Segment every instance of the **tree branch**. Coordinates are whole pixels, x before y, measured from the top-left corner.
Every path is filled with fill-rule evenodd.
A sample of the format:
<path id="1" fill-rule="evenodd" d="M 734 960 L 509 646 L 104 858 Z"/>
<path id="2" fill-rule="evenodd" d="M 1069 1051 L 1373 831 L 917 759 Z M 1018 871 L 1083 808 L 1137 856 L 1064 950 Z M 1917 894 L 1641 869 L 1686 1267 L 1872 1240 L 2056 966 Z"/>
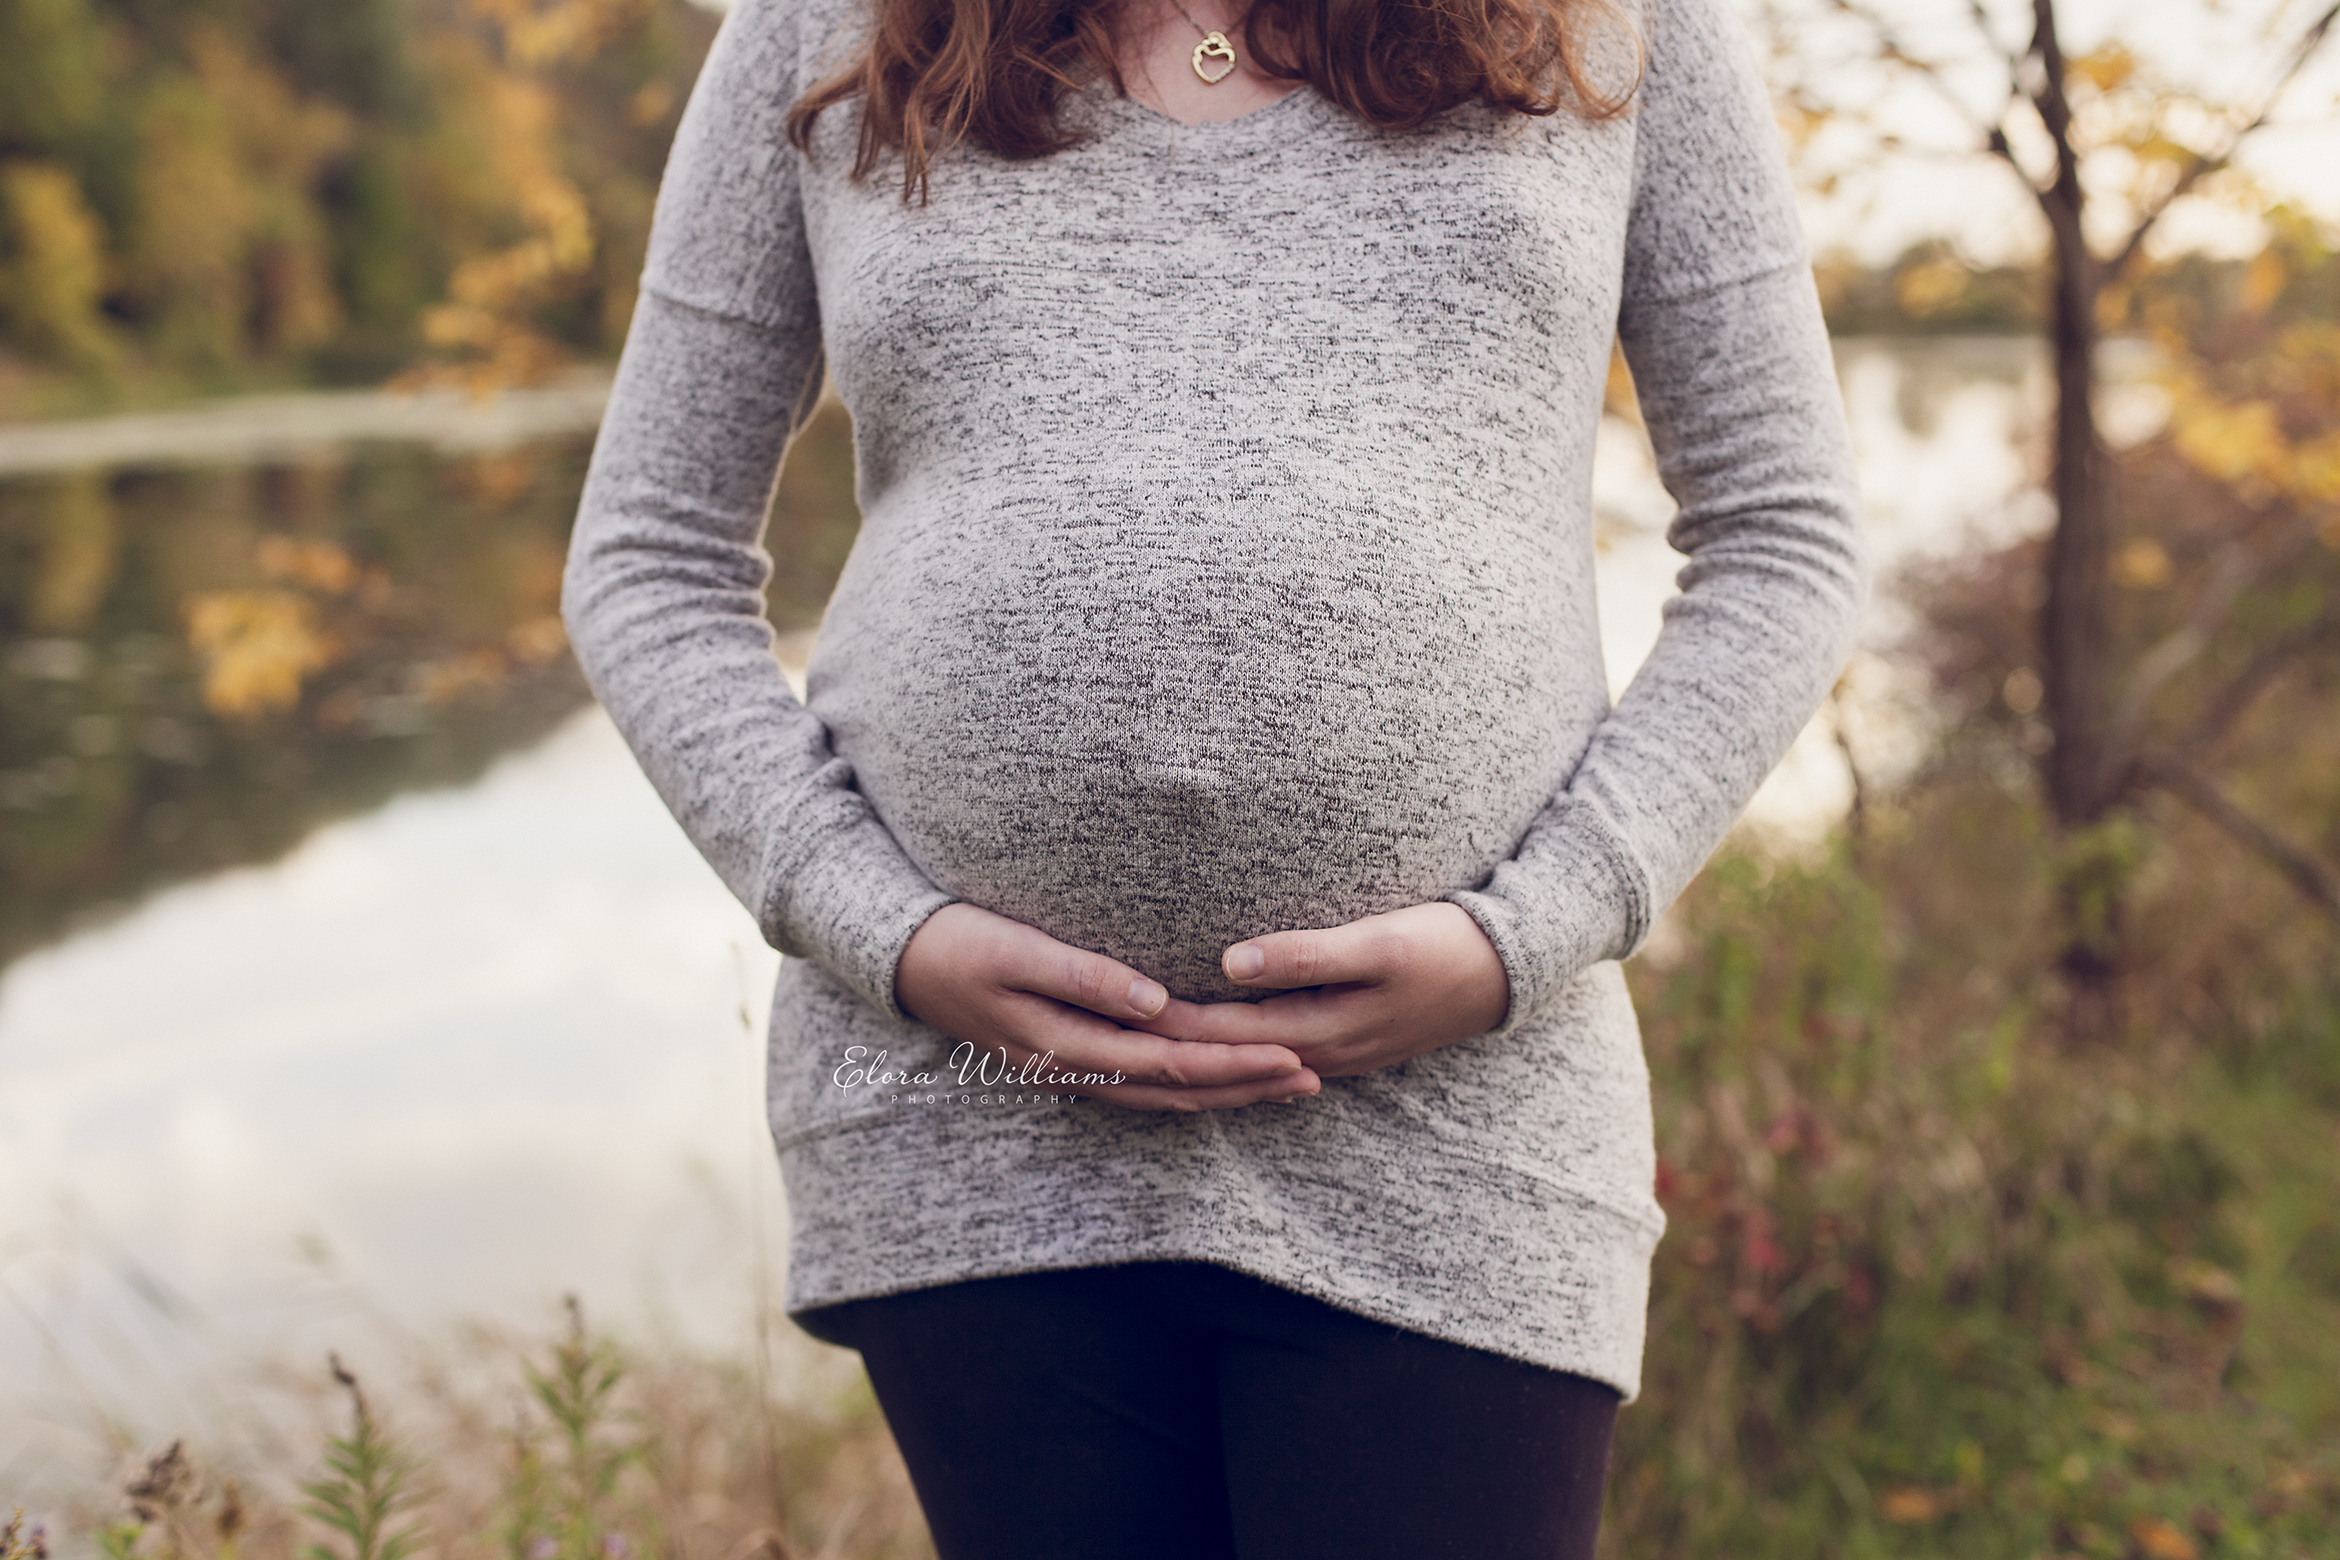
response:
<path id="1" fill-rule="evenodd" d="M 2102 274 L 2108 281 L 2118 276 L 2140 251 L 2146 238 L 2166 212 L 2204 177 L 2229 165 L 2244 140 L 2265 124 L 2285 92 L 2340 19 L 2340 0 L 2335 0 L 2295 42 L 2277 75 L 2248 119 L 2229 134 L 2224 145 L 2216 152 L 2196 155 L 2182 171 L 2173 186 L 2148 210 L 2105 266 Z"/>
<path id="2" fill-rule="evenodd" d="M 2166 685 L 2209 649 L 2235 601 L 2262 579 L 2282 576 L 2321 550 L 2315 535 L 2307 532 L 2270 555 L 2254 559 L 2237 542 L 2228 544 L 2186 623 L 2163 638 L 2138 659 L 2108 730 L 2107 762 L 2117 769 L 2139 746 L 2152 701 Z M 2181 751 L 2198 752 L 2217 739 L 2280 666 L 2340 625 L 2340 609 L 2334 609 L 2300 631 L 2267 648 L 2211 700 L 2204 714 L 2180 745 Z"/>
<path id="3" fill-rule="evenodd" d="M 2185 623 L 2162 639 L 2138 659 L 2119 707 L 2108 727 L 2108 760 L 2117 765 L 2135 746 L 2153 698 L 2177 675 L 2207 650 L 2217 629 L 2237 598 L 2269 569 L 2270 563 L 2256 563 L 2238 543 L 2223 548 L 2217 567 Z"/>
<path id="4" fill-rule="evenodd" d="M 2066 326 L 2059 324 L 2053 331 L 2059 361 L 2075 348 L 2075 340 L 2093 338 L 2093 317 L 2103 273 L 2087 243 L 2083 222 L 2086 192 L 2080 176 L 2080 153 L 2073 137 L 2074 115 L 2067 89 L 2068 64 L 2060 38 L 2054 0 L 2033 0 L 2034 34 L 2025 61 L 2036 63 L 2040 77 L 2029 96 L 2054 149 L 2055 171 L 2045 187 L 2035 185 L 2055 253 L 2055 291 L 2061 296 L 2056 314 L 2082 333 L 2080 338 L 2064 339 Z M 2056 461 L 2059 471 L 2079 452 L 2061 449 Z M 2091 423 L 2086 442 L 2094 445 L 2093 413 L 2082 414 Z M 2074 496 L 2058 485 L 2059 505 Z M 2070 519 L 2059 520 L 2058 536 Z"/>
<path id="5" fill-rule="evenodd" d="M 2330 611 L 2265 646 L 2208 700 L 2203 711 L 2183 742 L 2187 751 L 2200 752 L 2218 740 L 2289 662 L 2328 641 L 2340 641 L 2340 611 Z"/>
<path id="6" fill-rule="evenodd" d="M 1942 75 L 1942 65 L 1911 53 L 1883 20 L 1854 0 L 1828 0 L 1834 10 L 1863 24 L 1874 36 L 1882 58 L 1918 74 L 1944 102 L 1969 123 L 1988 151 L 2004 160 L 2039 200 L 2045 197 L 2035 177 L 2017 160 L 2005 132 L 2005 109 L 2023 95 L 2016 72 L 2018 62 L 2005 54 L 1988 30 L 1987 19 L 1977 0 L 1969 0 L 1973 15 L 1987 47 L 2006 67 L 2008 90 L 1995 119 L 1987 118 L 1950 90 Z"/>
<path id="7" fill-rule="evenodd" d="M 2078 152 L 2071 139 L 2073 115 L 2066 89 L 2067 68 L 2054 12 L 2053 0 L 2034 0 L 2035 31 L 2027 57 L 2037 59 L 2041 69 L 2041 82 L 2029 96 L 2055 146 L 2058 158 L 2057 181 L 2078 180 Z"/>
<path id="8" fill-rule="evenodd" d="M 2004 67 L 2010 84 L 2010 98 L 2018 89 L 2016 74 L 2021 56 L 2013 53 L 2000 45 L 1992 30 L 1990 18 L 1981 0 L 1969 0 L 1968 7 L 1970 17 L 1978 33 Z"/>
<path id="9" fill-rule="evenodd" d="M 2320 861 L 2281 838 L 2236 805 L 2206 777 L 2172 752 L 2155 752 L 2139 759 L 2135 772 L 2139 782 L 2160 787 L 2183 800 L 2240 843 L 2264 857 L 2282 873 L 2300 893 L 2329 914 L 2340 917 L 2340 879 Z"/>

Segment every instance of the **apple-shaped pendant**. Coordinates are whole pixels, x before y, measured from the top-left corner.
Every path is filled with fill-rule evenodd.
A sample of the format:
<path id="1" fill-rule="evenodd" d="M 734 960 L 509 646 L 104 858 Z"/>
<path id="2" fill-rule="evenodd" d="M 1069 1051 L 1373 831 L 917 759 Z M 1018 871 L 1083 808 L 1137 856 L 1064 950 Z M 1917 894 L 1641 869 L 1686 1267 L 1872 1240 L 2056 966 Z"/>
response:
<path id="1" fill-rule="evenodd" d="M 1222 32 L 1210 30 L 1193 51 L 1192 62 L 1194 71 L 1206 84 L 1215 85 L 1232 73 L 1236 66 L 1236 57 L 1230 43 Z"/>

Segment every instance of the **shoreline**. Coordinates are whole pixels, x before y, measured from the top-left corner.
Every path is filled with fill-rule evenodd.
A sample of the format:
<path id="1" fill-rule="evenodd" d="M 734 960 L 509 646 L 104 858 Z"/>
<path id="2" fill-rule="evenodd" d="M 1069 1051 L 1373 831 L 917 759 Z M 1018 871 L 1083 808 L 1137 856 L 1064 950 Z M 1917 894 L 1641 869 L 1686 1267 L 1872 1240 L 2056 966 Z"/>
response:
<path id="1" fill-rule="evenodd" d="M 0 479 L 95 468 L 236 466 L 309 455 L 368 441 L 416 443 L 450 453 L 488 452 L 543 438 L 590 433 L 598 427 L 613 376 L 607 366 L 574 370 L 548 386 L 504 390 L 480 399 L 452 390 L 408 392 L 379 389 L 305 391 L 237 396 L 169 411 L 135 412 L 69 420 L 0 424 Z"/>

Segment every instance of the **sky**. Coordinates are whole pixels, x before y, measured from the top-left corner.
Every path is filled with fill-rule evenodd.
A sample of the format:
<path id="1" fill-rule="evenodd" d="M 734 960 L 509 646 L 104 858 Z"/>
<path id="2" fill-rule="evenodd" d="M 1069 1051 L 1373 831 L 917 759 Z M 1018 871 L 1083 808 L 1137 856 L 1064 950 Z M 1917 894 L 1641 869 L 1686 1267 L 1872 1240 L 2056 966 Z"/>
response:
<path id="1" fill-rule="evenodd" d="M 2001 53 L 2029 41 L 2030 5 L 1984 0 L 1992 35 L 1987 42 L 1963 0 L 1859 0 L 1910 55 L 1945 67 L 1940 88 L 1908 72 L 1882 71 L 1860 62 L 1874 57 L 1876 30 L 1844 18 L 1825 0 L 1737 0 L 1758 35 L 1794 39 L 1795 48 L 1771 67 L 1775 81 L 1799 74 L 1814 83 L 1825 101 L 1859 110 L 1900 138 L 1904 151 L 1877 157 L 1867 136 L 1831 133 L 1810 166 L 1842 176 L 1834 194 L 1806 193 L 1807 228 L 1817 249 L 1841 249 L 1876 264 L 1923 237 L 1951 237 L 1978 262 L 1997 263 L 2035 253 L 2045 237 L 2033 200 L 2003 161 L 1981 150 L 1976 124 L 1997 118 L 2009 77 Z M 2303 34 L 2315 11 L 2301 0 L 2064 0 L 2057 10 L 2065 52 L 2075 58 L 2115 42 L 2136 54 L 2148 75 L 2217 104 L 2257 103 L 2270 85 L 2286 45 Z M 2270 193 L 2340 223 L 2340 39 L 2332 39 L 2281 96 L 2267 126 L 2245 139 L 2237 162 Z M 2162 223 L 2155 248 L 2249 252 L 2260 238 L 2258 226 L 2207 198 L 2182 201 Z M 2044 149 L 2018 112 L 2011 131 L 2030 168 L 2045 169 Z M 2085 169 L 2093 192 L 2116 190 L 2122 170 L 2114 158 Z M 2196 147 L 2220 144 L 2215 121 L 2178 125 Z M 2118 200 L 2100 201 L 2101 240 L 2125 223 Z"/>

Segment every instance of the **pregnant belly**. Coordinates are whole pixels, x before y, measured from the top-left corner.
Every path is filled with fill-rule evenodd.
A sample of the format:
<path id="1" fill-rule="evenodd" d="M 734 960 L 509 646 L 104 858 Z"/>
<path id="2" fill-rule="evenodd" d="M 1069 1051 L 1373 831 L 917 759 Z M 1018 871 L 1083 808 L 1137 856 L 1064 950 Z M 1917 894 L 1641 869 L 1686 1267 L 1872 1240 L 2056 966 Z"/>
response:
<path id="1" fill-rule="evenodd" d="M 1438 566 L 1468 554 L 1374 526 L 1319 527 L 1310 546 L 1262 546 L 1258 528 L 1014 527 L 993 514 L 982 528 L 929 528 L 914 541 L 857 553 L 827 617 L 811 674 L 811 704 L 890 829 L 933 879 L 957 896 L 1135 966 L 1190 1001 L 1241 996 L 1218 972 L 1227 944 L 1274 930 L 1333 925 L 1475 885 L 1504 856 L 1561 779 L 1605 702 L 1596 646 L 1555 631 L 1550 580 L 1491 588 L 1479 571 Z"/>

